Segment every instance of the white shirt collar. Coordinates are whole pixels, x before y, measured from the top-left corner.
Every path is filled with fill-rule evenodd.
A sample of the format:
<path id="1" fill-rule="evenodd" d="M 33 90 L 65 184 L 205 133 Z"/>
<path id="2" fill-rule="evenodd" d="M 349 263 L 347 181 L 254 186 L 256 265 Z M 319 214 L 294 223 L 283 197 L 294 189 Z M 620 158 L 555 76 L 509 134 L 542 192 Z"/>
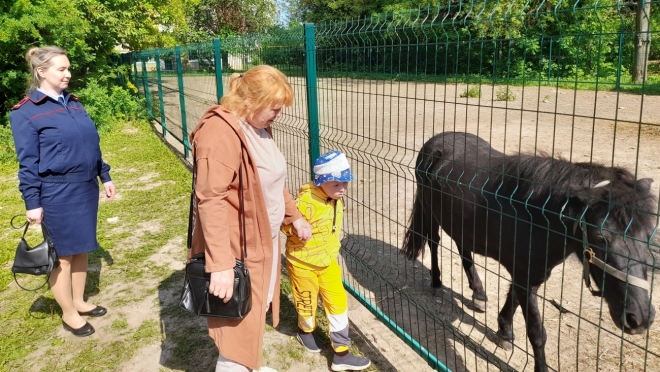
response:
<path id="1" fill-rule="evenodd" d="M 59 96 L 57 96 L 50 94 L 46 92 L 40 88 L 37 88 L 36 90 L 52 98 L 56 101 L 59 102 L 59 98 L 62 97 L 64 101 L 64 95 L 62 91 Z"/>

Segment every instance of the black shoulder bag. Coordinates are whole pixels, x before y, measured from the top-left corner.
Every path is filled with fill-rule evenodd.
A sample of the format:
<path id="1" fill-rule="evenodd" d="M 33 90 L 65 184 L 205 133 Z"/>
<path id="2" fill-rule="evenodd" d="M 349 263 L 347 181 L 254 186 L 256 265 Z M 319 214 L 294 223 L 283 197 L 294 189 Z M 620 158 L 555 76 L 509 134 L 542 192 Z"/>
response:
<path id="1" fill-rule="evenodd" d="M 201 253 L 192 256 L 186 266 L 186 271 L 181 298 L 179 306 L 186 311 L 199 316 L 240 319 L 244 318 L 251 309 L 251 284 L 249 274 L 244 262 L 247 255 L 243 188 L 242 175 L 242 164 L 239 168 L 240 210 L 241 217 L 242 255 L 241 259 L 236 259 L 236 264 L 234 268 L 234 274 L 233 295 L 227 303 L 213 294 L 209 294 L 210 274 L 205 272 L 205 254 Z M 196 198 L 195 193 L 196 163 L 195 156 L 193 156 L 193 177 L 188 229 L 187 249 L 191 250 L 192 237 L 195 224 L 195 214 Z"/>
<path id="2" fill-rule="evenodd" d="M 44 239 L 42 242 L 34 247 L 31 247 L 24 238 L 31 223 L 27 220 L 23 225 L 19 226 L 14 225 L 14 219 L 22 216 L 18 215 L 12 218 L 10 222 L 11 226 L 16 229 L 24 228 L 23 234 L 19 242 L 17 247 L 13 264 L 11 269 L 15 280 L 18 286 L 22 289 L 30 291 L 35 291 L 43 287 L 48 281 L 49 275 L 55 268 L 59 266 L 59 261 L 48 231 L 46 226 L 42 221 L 41 226 Z M 20 285 L 15 274 L 43 275 L 47 275 L 46 281 L 40 286 L 34 289 L 28 289 Z"/>

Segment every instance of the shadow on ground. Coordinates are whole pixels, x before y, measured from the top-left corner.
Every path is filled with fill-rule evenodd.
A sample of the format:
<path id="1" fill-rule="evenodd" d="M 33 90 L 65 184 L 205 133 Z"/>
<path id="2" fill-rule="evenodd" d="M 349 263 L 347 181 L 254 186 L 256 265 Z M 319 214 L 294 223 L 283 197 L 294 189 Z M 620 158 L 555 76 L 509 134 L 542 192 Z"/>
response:
<path id="1" fill-rule="evenodd" d="M 101 269 L 102 265 L 101 260 L 105 261 L 106 265 L 111 265 L 115 262 L 111 254 L 100 245 L 95 251 L 91 252 L 88 256 L 88 269 L 85 290 L 85 301 L 95 302 L 89 298 L 96 296 L 99 292 L 99 284 L 101 280 Z M 41 318 L 57 316 L 61 317 L 62 313 L 61 309 L 57 303 L 53 298 L 49 298 L 42 295 L 37 298 L 32 304 L 29 309 L 31 316 L 37 318 Z M 46 276 L 39 276 L 36 278 L 31 279 L 28 288 L 36 288 L 44 284 L 37 292 L 42 291 L 46 293 L 50 291 Z M 18 280 L 22 283 L 22 278 Z"/>
<path id="2" fill-rule="evenodd" d="M 376 369 L 383 371 L 395 371 L 397 370 L 382 353 L 379 348 L 374 345 L 350 319 L 351 315 L 349 309 L 349 334 L 354 348 L 357 348 L 362 355 L 371 360 Z M 288 274 L 286 270 L 285 260 L 283 257 L 282 264 L 283 290 L 281 296 L 281 310 L 280 314 L 281 320 L 279 325 L 277 331 L 292 338 L 294 338 L 298 331 L 297 320 L 297 315 L 293 301 L 285 292 L 291 292 L 287 290 L 288 282 Z M 331 346 L 331 340 L 326 332 L 329 329 L 322 304 L 319 304 L 317 311 L 317 321 L 318 325 L 314 333 L 322 346 L 320 354 L 328 370 L 330 370 L 334 353 Z M 299 345 L 298 340 L 294 344 Z"/>
<path id="3" fill-rule="evenodd" d="M 174 273 L 160 283 L 158 287 L 158 295 L 160 306 L 161 346 L 160 365 L 170 369 L 191 372 L 214 372 L 218 355 L 218 351 L 208 333 L 206 319 L 186 313 L 178 307 L 184 278 L 184 271 L 182 270 Z"/>
<path id="4" fill-rule="evenodd" d="M 500 363 L 487 354 L 467 336 L 462 334 L 452 323 L 460 322 L 471 326 L 476 334 L 483 334 L 490 339 L 495 339 L 495 331 L 489 329 L 470 315 L 474 310 L 472 300 L 446 287 L 434 294 L 431 290 L 429 270 L 419 261 L 408 261 L 398 248 L 382 241 L 361 235 L 348 234 L 343 238 L 341 252 L 346 281 L 361 295 L 363 302 L 369 302 L 391 321 L 390 328 L 397 327 L 408 334 L 415 341 L 407 341 L 409 345 L 417 344 L 425 349 L 434 357 L 452 371 L 467 371 L 462 353 L 457 353 L 456 348 L 468 349 L 493 363 L 496 368 Z"/>

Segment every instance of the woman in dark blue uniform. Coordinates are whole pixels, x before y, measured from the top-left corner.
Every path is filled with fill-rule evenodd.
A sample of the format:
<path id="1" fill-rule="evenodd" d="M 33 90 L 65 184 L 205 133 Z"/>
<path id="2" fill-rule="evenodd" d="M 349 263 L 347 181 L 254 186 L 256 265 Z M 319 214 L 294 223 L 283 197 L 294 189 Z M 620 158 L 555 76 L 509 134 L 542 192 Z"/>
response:
<path id="1" fill-rule="evenodd" d="M 99 142 L 99 136 L 94 123 L 75 96 L 66 91 L 71 75 L 69 70 L 70 64 L 65 51 L 58 47 L 31 48 L 26 55 L 32 77 L 28 95 L 11 109 L 10 122 L 19 162 L 19 188 L 25 203 L 27 219 L 34 223 L 44 223 L 47 227 L 61 263 L 50 275 L 50 287 L 57 302 L 62 309 L 62 320 L 64 328 L 76 336 L 87 336 L 94 333 L 94 328 L 82 316 L 101 316 L 107 313 L 105 308 L 85 302 L 84 293 L 88 263 L 88 253 L 98 247 L 96 236 L 99 195 L 98 177 L 103 184 L 107 201 L 114 199 L 115 189 L 109 174 L 110 166 L 103 162 Z"/>

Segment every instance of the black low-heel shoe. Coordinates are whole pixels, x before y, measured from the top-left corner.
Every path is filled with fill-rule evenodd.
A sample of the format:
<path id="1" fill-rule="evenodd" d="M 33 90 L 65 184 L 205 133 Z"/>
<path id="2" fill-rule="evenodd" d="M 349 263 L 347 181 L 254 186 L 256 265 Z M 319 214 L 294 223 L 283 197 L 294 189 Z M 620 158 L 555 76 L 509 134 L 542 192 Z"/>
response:
<path id="1" fill-rule="evenodd" d="M 98 317 L 105 315 L 107 313 L 107 309 L 103 307 L 99 306 L 96 306 L 95 308 L 89 311 L 82 312 L 78 311 L 79 315 L 83 316 L 87 316 Z"/>
<path id="2" fill-rule="evenodd" d="M 70 332 L 74 335 L 79 337 L 83 337 L 88 336 L 94 333 L 95 331 L 94 327 L 88 322 L 85 323 L 82 327 L 75 329 L 69 326 L 66 322 L 62 321 L 62 322 L 64 329 Z"/>

